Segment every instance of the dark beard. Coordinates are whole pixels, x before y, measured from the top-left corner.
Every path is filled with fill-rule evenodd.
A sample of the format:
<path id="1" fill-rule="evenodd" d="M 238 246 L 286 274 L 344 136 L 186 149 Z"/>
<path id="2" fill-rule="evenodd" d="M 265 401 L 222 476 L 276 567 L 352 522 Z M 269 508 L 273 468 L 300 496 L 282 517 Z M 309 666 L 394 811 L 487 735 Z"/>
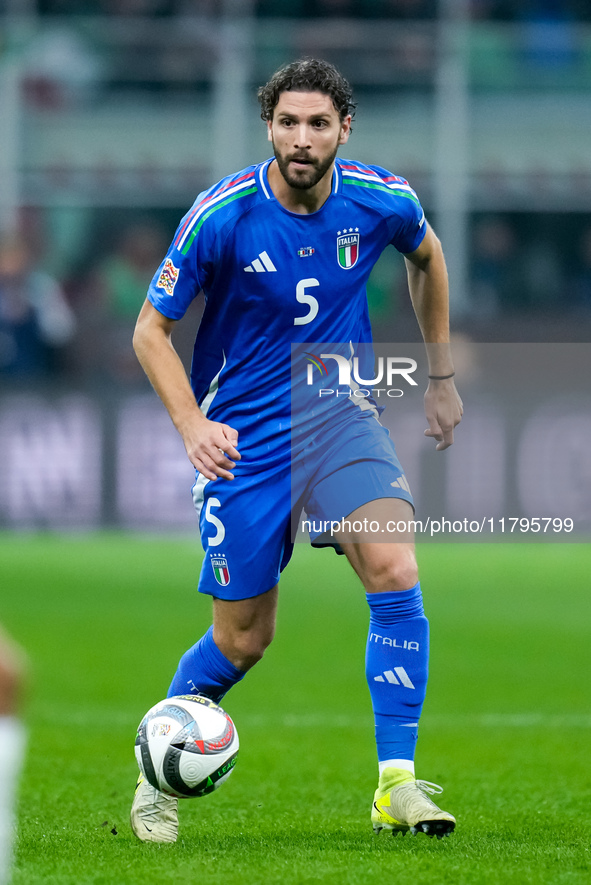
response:
<path id="1" fill-rule="evenodd" d="M 338 149 L 338 144 L 335 148 L 333 153 L 325 161 L 321 162 L 310 158 L 306 155 L 301 155 L 301 158 L 309 159 L 310 163 L 308 170 L 297 175 L 293 175 L 289 169 L 289 162 L 294 159 L 300 158 L 298 154 L 292 155 L 286 158 L 281 156 L 273 143 L 274 155 L 283 178 L 290 187 L 300 190 L 307 190 L 313 188 L 324 176 L 332 165 L 336 157 Z"/>

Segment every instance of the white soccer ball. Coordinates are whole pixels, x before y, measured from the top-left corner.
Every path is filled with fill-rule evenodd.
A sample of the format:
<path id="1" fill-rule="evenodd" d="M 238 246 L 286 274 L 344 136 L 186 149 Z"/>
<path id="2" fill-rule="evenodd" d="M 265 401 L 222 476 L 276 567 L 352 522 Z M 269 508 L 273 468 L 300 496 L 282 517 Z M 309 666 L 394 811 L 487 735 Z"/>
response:
<path id="1" fill-rule="evenodd" d="M 135 754 L 140 769 L 149 783 L 163 793 L 178 797 L 202 796 L 218 788 L 232 773 L 238 755 L 239 743 L 238 733 L 229 715 L 218 705 L 206 697 L 198 695 L 185 695 L 168 698 L 158 703 L 147 712 L 139 725 L 135 745 Z"/>

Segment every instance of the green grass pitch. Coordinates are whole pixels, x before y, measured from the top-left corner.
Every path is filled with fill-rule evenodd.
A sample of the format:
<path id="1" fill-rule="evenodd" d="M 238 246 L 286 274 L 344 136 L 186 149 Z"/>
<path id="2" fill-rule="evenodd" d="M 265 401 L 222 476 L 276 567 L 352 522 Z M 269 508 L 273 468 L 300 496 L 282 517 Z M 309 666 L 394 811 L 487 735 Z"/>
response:
<path id="1" fill-rule="evenodd" d="M 0 535 L 1 620 L 30 653 L 31 679 L 24 710 L 29 732 L 27 763 L 21 784 L 14 884 L 119 885 L 190 882 L 231 885 L 398 882 L 440 885 L 590 882 L 589 745 L 591 734 L 589 679 L 591 550 L 585 545 L 425 545 L 419 548 L 422 583 L 432 634 L 431 678 L 418 747 L 418 776 L 444 785 L 441 804 L 459 818 L 456 833 L 446 841 L 372 834 L 368 818 L 377 772 L 370 705 L 363 669 L 367 616 L 364 594 L 343 558 L 299 546 L 282 582 L 277 638 L 262 661 L 226 699 L 225 705 L 237 724 L 242 746 L 234 775 L 224 787 L 210 797 L 180 802 L 181 832 L 177 845 L 143 845 L 134 839 L 127 820 L 135 779 L 134 728 L 146 709 L 163 696 L 179 656 L 209 625 L 210 603 L 195 591 L 200 558 L 198 541 L 107 535 L 73 537 Z"/>

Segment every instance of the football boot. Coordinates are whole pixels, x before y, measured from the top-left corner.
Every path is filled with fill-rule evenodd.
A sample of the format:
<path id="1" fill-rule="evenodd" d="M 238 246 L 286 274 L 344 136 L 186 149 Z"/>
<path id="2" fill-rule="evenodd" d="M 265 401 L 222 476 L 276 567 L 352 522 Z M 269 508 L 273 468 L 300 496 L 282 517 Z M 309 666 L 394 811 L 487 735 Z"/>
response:
<path id="1" fill-rule="evenodd" d="M 423 833 L 429 836 L 436 836 L 440 839 L 454 831 L 456 820 L 450 813 L 442 810 L 428 796 L 442 792 L 442 788 L 427 781 L 416 780 L 410 772 L 402 769 L 386 768 L 380 776 L 372 807 L 371 820 L 374 831 L 377 835 L 382 829 L 391 831 L 394 836 L 400 831 L 403 835 L 410 830 L 411 834 Z"/>

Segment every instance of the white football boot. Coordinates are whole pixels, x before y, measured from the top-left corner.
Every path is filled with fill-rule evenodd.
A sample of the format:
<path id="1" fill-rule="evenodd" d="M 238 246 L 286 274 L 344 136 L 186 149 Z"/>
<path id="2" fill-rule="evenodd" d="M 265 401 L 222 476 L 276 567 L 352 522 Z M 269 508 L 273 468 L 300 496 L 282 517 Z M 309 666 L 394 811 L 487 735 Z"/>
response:
<path id="1" fill-rule="evenodd" d="M 454 829 L 456 821 L 450 813 L 441 809 L 426 795 L 442 793 L 442 788 L 429 782 L 415 779 L 411 773 L 403 769 L 385 768 L 380 777 L 378 788 L 375 793 L 371 817 L 374 832 L 378 834 L 382 829 L 391 831 L 393 835 L 400 831 L 403 835 L 410 830 L 411 834 L 424 833 L 429 836 L 435 836 L 439 839 L 449 835 Z"/>
<path id="2" fill-rule="evenodd" d="M 177 840 L 178 830 L 178 798 L 168 796 L 151 786 L 141 773 L 138 780 L 132 805 L 130 817 L 131 827 L 135 835 L 143 842 L 173 843 Z"/>

